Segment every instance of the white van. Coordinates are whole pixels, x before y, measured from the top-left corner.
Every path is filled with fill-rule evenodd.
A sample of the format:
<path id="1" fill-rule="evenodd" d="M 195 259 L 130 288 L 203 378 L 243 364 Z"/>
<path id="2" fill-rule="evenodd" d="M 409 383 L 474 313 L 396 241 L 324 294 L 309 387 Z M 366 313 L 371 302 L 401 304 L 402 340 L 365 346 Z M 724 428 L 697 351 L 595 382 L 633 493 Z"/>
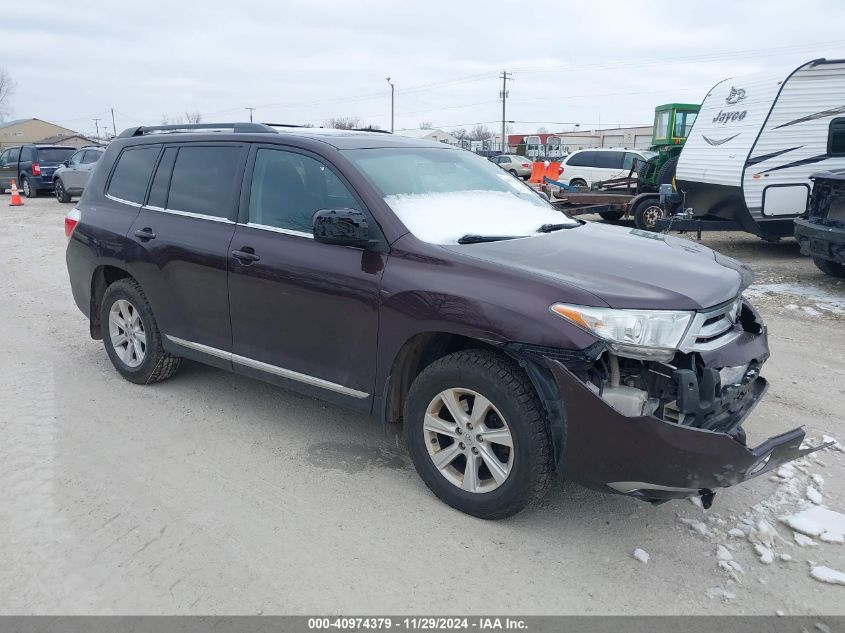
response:
<path id="1" fill-rule="evenodd" d="M 562 169 L 559 180 L 574 186 L 590 187 L 593 183 L 612 179 L 626 177 L 630 172 L 635 159 L 640 166 L 657 154 L 655 152 L 644 150 L 632 150 L 595 148 L 574 151 L 561 164 Z"/>

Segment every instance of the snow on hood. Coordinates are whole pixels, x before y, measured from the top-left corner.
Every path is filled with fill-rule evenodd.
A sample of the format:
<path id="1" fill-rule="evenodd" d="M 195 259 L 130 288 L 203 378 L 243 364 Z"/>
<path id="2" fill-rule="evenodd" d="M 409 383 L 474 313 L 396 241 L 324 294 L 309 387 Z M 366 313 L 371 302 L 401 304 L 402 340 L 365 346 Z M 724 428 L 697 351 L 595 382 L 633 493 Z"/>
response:
<path id="1" fill-rule="evenodd" d="M 492 191 L 465 191 L 460 192 L 413 194 L 402 194 L 387 196 L 385 200 L 409 230 L 420 240 L 436 244 L 456 244 L 461 237 L 468 234 L 492 236 L 525 236 L 533 234 L 544 224 L 577 223 L 538 198 L 532 201 L 530 191 L 522 195 Z M 514 180 L 514 185 L 523 189 L 522 184 Z M 505 174 L 506 179 L 513 179 L 510 175 Z"/>

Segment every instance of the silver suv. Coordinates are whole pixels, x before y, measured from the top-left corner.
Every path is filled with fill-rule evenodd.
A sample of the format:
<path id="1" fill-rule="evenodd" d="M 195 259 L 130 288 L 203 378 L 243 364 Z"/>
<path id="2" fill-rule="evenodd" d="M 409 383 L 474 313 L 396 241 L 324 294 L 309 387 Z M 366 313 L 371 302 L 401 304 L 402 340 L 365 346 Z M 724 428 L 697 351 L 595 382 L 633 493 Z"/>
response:
<path id="1" fill-rule="evenodd" d="M 75 153 L 54 173 L 53 178 L 54 193 L 58 201 L 62 203 L 71 202 L 71 196 L 81 196 L 90 177 L 95 164 L 106 150 L 102 147 L 84 147 Z"/>

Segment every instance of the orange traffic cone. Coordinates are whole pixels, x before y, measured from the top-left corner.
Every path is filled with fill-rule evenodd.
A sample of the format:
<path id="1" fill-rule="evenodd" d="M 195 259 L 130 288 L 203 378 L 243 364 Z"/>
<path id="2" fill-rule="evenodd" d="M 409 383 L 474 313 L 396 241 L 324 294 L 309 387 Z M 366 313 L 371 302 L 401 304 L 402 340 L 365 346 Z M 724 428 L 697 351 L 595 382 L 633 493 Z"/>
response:
<path id="1" fill-rule="evenodd" d="M 9 206 L 23 206 L 23 203 L 21 197 L 17 188 L 16 181 L 12 179 L 11 184 L 11 193 L 10 202 Z"/>

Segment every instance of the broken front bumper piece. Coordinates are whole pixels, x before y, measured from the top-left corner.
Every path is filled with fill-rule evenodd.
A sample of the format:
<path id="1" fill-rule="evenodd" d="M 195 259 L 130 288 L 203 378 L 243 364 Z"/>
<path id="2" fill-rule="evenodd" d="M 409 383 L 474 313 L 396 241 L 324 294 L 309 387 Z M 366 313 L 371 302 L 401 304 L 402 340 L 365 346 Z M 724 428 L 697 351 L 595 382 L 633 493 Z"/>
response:
<path id="1" fill-rule="evenodd" d="M 629 417 L 620 413 L 590 390 L 559 361 L 547 359 L 546 364 L 558 386 L 566 436 L 558 439 L 558 472 L 565 477 L 594 488 L 636 496 L 652 502 L 701 495 L 710 500 L 714 489 L 733 485 L 757 476 L 820 448 L 801 449 L 805 433 L 799 428 L 771 438 L 752 449 L 726 433 L 680 425 L 647 415 Z M 730 426 L 736 429 L 751 411 L 768 385 L 764 379 L 758 376 L 753 382 L 754 403 L 744 408 L 740 419 Z"/>

